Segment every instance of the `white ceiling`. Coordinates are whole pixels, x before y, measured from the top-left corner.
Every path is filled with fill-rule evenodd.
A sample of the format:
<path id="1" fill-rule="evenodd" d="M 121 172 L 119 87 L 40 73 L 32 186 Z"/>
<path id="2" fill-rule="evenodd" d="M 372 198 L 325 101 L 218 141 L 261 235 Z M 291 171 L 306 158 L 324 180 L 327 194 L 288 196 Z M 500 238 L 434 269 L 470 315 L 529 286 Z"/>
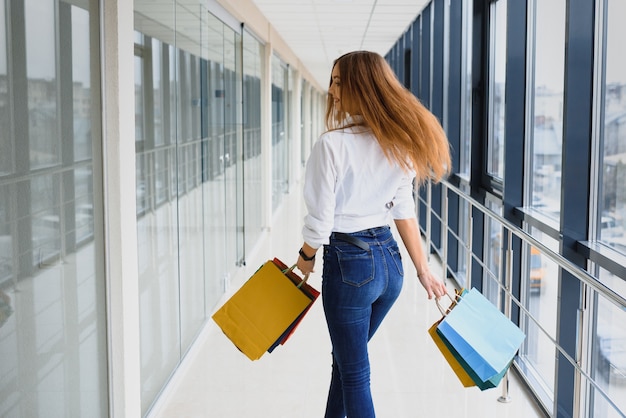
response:
<path id="1" fill-rule="evenodd" d="M 414 20 L 430 0 L 249 0 L 254 3 L 276 31 L 322 88 L 327 87 L 334 59 L 345 53 L 355 50 L 370 50 L 385 55 Z M 210 14 L 200 13 L 206 9 L 198 7 L 200 0 L 178 0 L 173 4 L 172 0 L 134 0 L 135 10 L 135 28 L 141 32 L 189 51 L 209 59 L 213 51 L 221 57 L 223 40 L 217 35 L 214 49 L 212 42 L 212 27 L 221 27 L 221 23 L 211 21 Z M 231 4 L 236 7 L 237 1 Z M 202 33 L 197 32 L 200 26 Z M 200 44 L 207 41 L 207 45 Z"/>
<path id="2" fill-rule="evenodd" d="M 252 0 L 321 86 L 327 87 L 333 61 L 342 54 L 355 50 L 368 50 L 377 52 L 384 56 L 391 48 L 430 0 Z"/>

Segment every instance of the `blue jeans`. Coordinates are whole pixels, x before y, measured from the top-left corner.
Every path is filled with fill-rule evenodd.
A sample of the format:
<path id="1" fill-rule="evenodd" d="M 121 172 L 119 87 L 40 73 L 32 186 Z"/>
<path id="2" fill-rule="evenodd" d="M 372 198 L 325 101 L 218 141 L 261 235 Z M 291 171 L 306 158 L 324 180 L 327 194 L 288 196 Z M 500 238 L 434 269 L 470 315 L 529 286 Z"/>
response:
<path id="1" fill-rule="evenodd" d="M 367 345 L 400 293 L 403 280 L 403 270 L 401 257 L 398 246 L 388 225 L 348 234 L 369 244 L 369 250 L 364 250 L 350 243 L 337 239 L 335 234 L 331 235 L 329 244 L 324 247 L 322 294 L 324 310 L 332 344 L 333 364 L 331 381 L 327 403 L 325 418 L 369 418 L 375 416 L 370 387 L 370 366 Z"/>

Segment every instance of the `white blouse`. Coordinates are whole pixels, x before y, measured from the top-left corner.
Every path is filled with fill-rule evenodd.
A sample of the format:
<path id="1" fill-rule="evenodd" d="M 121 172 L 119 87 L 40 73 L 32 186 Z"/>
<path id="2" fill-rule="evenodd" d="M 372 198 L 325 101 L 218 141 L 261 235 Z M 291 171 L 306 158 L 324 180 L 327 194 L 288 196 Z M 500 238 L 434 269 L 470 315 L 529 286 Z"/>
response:
<path id="1" fill-rule="evenodd" d="M 377 141 L 369 129 L 357 126 L 324 133 L 314 145 L 306 166 L 304 189 L 304 198 L 308 211 L 304 219 L 303 236 L 305 242 L 313 248 L 318 248 L 324 244 L 328 244 L 331 232 L 341 232 L 348 233 L 389 224 L 389 218 L 398 219 L 408 219 L 416 216 L 413 194 L 413 181 L 415 173 L 407 173 L 401 167 L 387 159 Z"/>

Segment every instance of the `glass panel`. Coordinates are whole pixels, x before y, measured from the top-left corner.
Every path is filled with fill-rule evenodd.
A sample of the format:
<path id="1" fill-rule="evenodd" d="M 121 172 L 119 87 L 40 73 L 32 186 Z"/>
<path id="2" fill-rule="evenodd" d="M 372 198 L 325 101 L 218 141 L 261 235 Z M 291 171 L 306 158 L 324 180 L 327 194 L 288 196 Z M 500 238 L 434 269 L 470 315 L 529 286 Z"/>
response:
<path id="1" fill-rule="evenodd" d="M 466 199 L 461 199 L 459 205 L 459 236 L 460 240 L 457 245 L 458 251 L 458 269 L 456 277 L 457 277 L 458 285 L 462 288 L 469 288 L 470 279 L 469 272 L 469 259 L 468 248 L 470 248 L 470 228 L 471 216 L 469 204 Z M 467 185 L 462 185 L 462 189 L 467 192 L 469 188 Z"/>
<path id="2" fill-rule="evenodd" d="M 168 63 L 169 83 L 168 87 L 169 95 L 169 124 L 170 128 L 168 133 L 166 130 L 167 136 L 166 143 L 174 144 L 176 141 L 178 125 L 177 116 L 177 100 L 178 102 L 176 83 L 177 85 L 177 59 L 176 50 L 173 45 L 168 45 Z M 172 187 L 172 192 L 177 188 Z M 172 177 L 175 175 L 172 172 Z"/>
<path id="3" fill-rule="evenodd" d="M 144 154 L 138 154 L 136 157 L 136 211 L 138 215 L 145 213 L 149 208 L 148 202 L 149 196 L 149 186 L 147 178 L 147 173 L 145 168 L 146 164 L 145 165 L 146 155 Z"/>
<path id="4" fill-rule="evenodd" d="M 93 170 L 90 164 L 89 166 L 79 167 L 74 170 L 75 190 L 74 188 L 75 204 L 74 210 L 76 222 L 76 242 L 77 244 L 89 241 L 93 239 L 94 230 L 93 193 Z"/>
<path id="5" fill-rule="evenodd" d="M 287 113 L 287 92 L 288 86 L 287 69 L 280 59 L 273 55 L 272 60 L 272 162 L 272 207 L 275 211 L 288 189 L 288 141 L 285 121 Z"/>
<path id="6" fill-rule="evenodd" d="M 306 80 L 302 79 L 301 84 L 300 109 L 300 135 L 301 143 L 300 162 L 302 166 L 305 166 L 308 157 L 309 151 L 307 148 L 307 144 L 309 144 L 307 136 L 308 129 L 308 107 L 309 101 L 305 99 L 309 96 L 309 91 L 310 87 Z"/>
<path id="7" fill-rule="evenodd" d="M 13 148 L 12 135 L 8 134 L 11 128 L 10 121 L 10 104 L 9 100 L 10 94 L 9 89 L 10 85 L 8 72 L 7 51 L 7 43 L 6 30 L 7 28 L 5 10 L 6 9 L 5 0 L 0 0 L 0 132 L 6 133 L 0 136 L 0 176 L 13 172 Z"/>
<path id="8" fill-rule="evenodd" d="M 169 198 L 169 192 L 168 188 L 169 184 L 168 179 L 168 149 L 162 149 L 155 152 L 155 173 L 156 181 L 155 185 L 156 193 L 156 203 L 157 207 L 166 202 Z"/>
<path id="9" fill-rule="evenodd" d="M 224 26 L 224 52 L 225 120 L 225 179 L 226 191 L 225 202 L 226 208 L 235 208 L 235 210 L 226 210 L 226 238 L 227 256 L 225 260 L 227 268 L 231 268 L 243 260 L 243 239 L 240 235 L 244 229 L 238 227 L 243 225 L 243 205 L 241 201 L 243 196 L 240 192 L 242 188 L 242 165 L 240 160 L 241 134 L 241 71 L 239 57 L 241 52 L 240 47 L 241 37 L 228 27 Z"/>
<path id="10" fill-rule="evenodd" d="M 492 218 L 488 218 L 485 222 L 486 231 L 484 256 L 485 269 L 483 273 L 483 288 L 482 292 L 495 306 L 500 306 L 500 288 L 498 283 L 502 283 L 503 248 L 503 231 L 502 224 Z M 487 200 L 486 205 L 488 208 L 499 214 L 502 210 L 499 201 Z"/>
<path id="11" fill-rule="evenodd" d="M 49 0 L 25 0 L 26 51 L 28 86 L 29 140 L 31 169 L 42 168 L 60 163 L 60 145 L 57 104 L 58 100 L 58 93 L 56 67 L 57 63 L 56 58 L 57 53 L 55 45 L 56 34 L 55 27 L 55 1 Z"/>
<path id="12" fill-rule="evenodd" d="M 92 110 L 92 104 L 90 94 L 90 58 L 89 54 L 84 52 L 89 50 L 89 14 L 83 10 L 73 6 L 72 11 L 72 19 L 73 23 L 72 28 L 72 74 L 74 79 L 73 96 L 74 140 L 74 155 L 75 161 L 81 161 L 90 159 L 92 154 L 92 141 L 90 129 L 90 118 Z"/>
<path id="13" fill-rule="evenodd" d="M 258 240 L 262 232 L 264 211 L 261 182 L 262 177 L 261 154 L 261 77 L 264 46 L 251 35 L 244 30 L 243 37 L 243 103 L 245 107 L 243 114 L 244 125 L 243 133 L 244 177 L 244 196 L 246 204 L 244 206 L 245 212 L 244 216 L 246 248 L 251 249 Z"/>
<path id="14" fill-rule="evenodd" d="M 179 112 L 178 142 L 182 143 L 190 141 L 192 138 L 192 123 L 191 119 L 192 113 L 191 108 L 192 104 L 191 77 L 191 55 L 189 51 L 184 50 L 180 50 L 178 58 L 179 84 L 179 89 L 178 93 L 180 98 L 179 103 Z M 180 10 L 177 6 L 177 11 Z"/>
<path id="15" fill-rule="evenodd" d="M 142 411 L 145 413 L 177 364 L 180 358 L 179 301 L 178 272 L 178 242 L 176 228 L 176 201 L 161 205 L 158 211 L 151 212 L 138 219 L 139 304 L 140 312 L 140 335 Z"/>
<path id="16" fill-rule="evenodd" d="M 135 142 L 142 142 L 144 139 L 144 85 L 143 87 L 144 79 L 144 58 L 141 56 L 135 56 L 135 66 L 134 64 L 135 72 Z M 140 39 L 142 43 L 138 44 L 141 48 L 143 41 L 143 36 L 135 34 Z"/>
<path id="17" fill-rule="evenodd" d="M 607 0 L 605 75 L 602 106 L 604 111 L 603 142 L 603 155 L 601 171 L 602 182 L 600 186 L 601 195 L 600 202 L 600 210 L 601 216 L 599 230 L 601 240 L 622 252 L 626 253 L 626 237 L 625 233 L 626 223 L 626 64 L 623 51 L 625 31 L 621 17 L 626 13 L 626 2 L 615 0 Z"/>
<path id="18" fill-rule="evenodd" d="M 177 192 L 179 198 L 186 193 L 187 187 L 186 178 L 187 180 L 186 164 L 188 155 L 185 143 L 189 139 L 190 123 L 188 104 L 190 93 L 188 66 L 188 53 L 179 49 L 177 52 L 177 72 L 178 76 L 177 93 L 180 99 L 177 103 L 177 135 L 176 139 L 177 161 Z"/>
<path id="19" fill-rule="evenodd" d="M 4 400 L 0 403 L 0 417 L 32 416 L 108 416 L 107 358 L 104 262 L 102 231 L 96 234 L 94 224 L 102 225 L 103 219 L 94 219 L 94 198 L 102 202 L 102 195 L 95 196 L 94 190 L 102 190 L 94 181 L 92 160 L 101 158 L 99 121 L 91 116 L 100 114 L 98 96 L 90 87 L 100 85 L 100 80 L 92 80 L 92 66 L 99 68 L 98 28 L 89 25 L 99 19 L 89 10 L 58 1 L 27 0 L 10 11 L 12 20 L 25 22 L 26 30 L 5 33 L 6 3 L 2 0 L 0 5 L 0 128 L 3 133 L 1 141 L 0 175 L 19 167 L 19 175 L 11 178 L 0 177 L 0 351 L 0 391 Z M 7 63 L 14 69 L 23 69 L 10 84 L 28 88 L 16 88 L 13 96 L 8 94 Z M 11 146 L 15 138 L 26 138 L 26 148 L 15 154 Z M 58 103 L 72 104 L 72 110 L 60 113 Z M 66 127 L 63 146 L 59 139 L 61 126 Z M 10 106 L 18 119 L 11 120 Z M 57 65 L 63 77 L 57 80 Z M 7 54 L 18 49 L 24 53 Z"/>
<path id="20" fill-rule="evenodd" d="M 623 325 L 626 321 L 626 307 L 619 307 L 595 292 L 595 315 L 596 320 L 595 331 L 592 335 L 592 368 L 590 373 L 595 382 L 606 395 L 592 387 L 591 392 L 592 398 L 590 416 L 605 417 L 622 417 L 626 415 L 626 359 L 626 329 Z M 600 270 L 600 276 L 602 281 L 622 296 L 626 296 L 626 281 L 604 270 Z"/>
<path id="21" fill-rule="evenodd" d="M 472 24 L 473 0 L 462 2 L 462 21 L 463 27 L 462 31 L 461 60 L 462 81 L 461 96 L 460 147 L 460 161 L 459 174 L 469 178 L 470 171 L 472 120 L 472 43 Z M 457 275 L 459 286 L 467 288 L 469 283 L 468 255 L 471 214 L 467 201 L 461 199 L 459 210 L 459 221 L 458 219 L 460 241 L 458 243 L 458 268 Z M 465 191 L 469 191 L 469 187 L 463 182 L 460 187 Z"/>
<path id="22" fill-rule="evenodd" d="M 203 132 L 207 133 L 204 144 L 204 153 L 203 157 L 208 169 L 208 178 L 203 184 L 203 194 L 206 203 L 204 209 L 204 239 L 205 244 L 204 253 L 206 276 L 205 298 L 207 307 L 213 307 L 223 292 L 228 275 L 229 269 L 224 262 L 227 258 L 225 222 L 226 218 L 226 208 L 225 204 L 226 188 L 223 176 L 228 160 L 225 149 L 224 131 L 225 125 L 225 96 L 224 79 L 225 31 L 224 24 L 218 19 L 212 15 L 208 14 L 203 35 L 203 55 L 208 57 L 206 78 L 208 86 L 207 93 L 209 106 L 204 109 L 203 124 Z"/>
<path id="23" fill-rule="evenodd" d="M 165 143 L 164 134 L 164 122 L 163 118 L 164 112 L 164 98 L 163 85 L 164 81 L 162 76 L 164 63 L 163 60 L 163 55 L 164 47 L 162 42 L 153 38 L 151 47 L 152 61 L 153 100 L 154 112 L 154 118 L 153 122 L 154 128 L 154 142 L 155 146 L 163 145 Z M 160 190 L 157 186 L 157 192 Z"/>
<path id="24" fill-rule="evenodd" d="M 154 2 L 135 1 L 135 67 L 136 125 L 138 134 L 136 148 L 137 214 L 139 294 L 141 385 L 141 402 L 142 414 L 146 413 L 181 360 L 181 290 L 179 273 L 191 274 L 197 270 L 197 264 L 203 265 L 201 259 L 183 267 L 179 262 L 179 240 L 187 239 L 183 232 L 199 227 L 192 222 L 188 228 L 179 228 L 179 213 L 187 209 L 183 203 L 179 209 L 177 198 L 178 185 L 178 152 L 176 148 L 182 88 L 179 73 L 182 50 L 173 46 L 175 21 L 176 16 L 173 4 L 170 13 L 159 14 L 164 20 L 159 22 L 158 31 L 154 23 Z"/>
<path id="25" fill-rule="evenodd" d="M 505 89 L 506 51 L 507 29 L 506 22 L 507 0 L 500 0 L 492 4 L 491 9 L 491 36 L 492 48 L 491 53 L 490 90 L 489 105 L 490 113 L 489 118 L 488 151 L 487 170 L 488 174 L 496 177 L 502 179 L 504 174 L 504 135 L 505 113 Z"/>
<path id="26" fill-rule="evenodd" d="M 16 234 L 12 230 L 15 225 L 11 222 L 12 212 L 10 202 L 14 201 L 14 194 L 10 194 L 13 188 L 8 185 L 0 185 L 0 194 L 6 198 L 0 199 L 0 284 L 8 283 L 14 273 L 15 265 L 15 261 L 13 245 L 13 238 Z M 0 328 L 6 323 L 13 312 L 13 307 L 10 299 L 1 286 L 0 287 Z"/>
<path id="27" fill-rule="evenodd" d="M 195 43 L 176 43 L 181 49 L 179 55 L 179 109 L 181 125 L 178 130 L 180 135 L 177 142 L 177 152 L 179 157 L 178 200 L 178 234 L 180 314 L 181 352 L 185 352 L 199 331 L 206 317 L 205 292 L 204 261 L 219 264 L 218 260 L 208 259 L 204 260 L 203 225 L 204 219 L 203 192 L 199 185 L 201 174 L 199 161 L 201 157 L 200 150 L 200 117 L 199 58 L 199 41 L 196 34 Z M 186 6 L 176 5 L 177 34 L 181 33 L 191 36 L 184 31 L 199 30 L 202 25 L 200 16 L 189 14 Z"/>
<path id="28" fill-rule="evenodd" d="M 531 49 L 534 53 L 534 68 L 531 72 L 534 78 L 531 85 L 532 109 L 533 115 L 531 132 L 532 136 L 532 167 L 529 175 L 531 179 L 532 207 L 543 212 L 548 216 L 558 220 L 560 215 L 561 181 L 561 165 L 563 118 L 565 20 L 566 0 L 555 0 L 550 2 L 540 1 L 535 2 L 534 18 L 535 22 L 534 44 Z"/>
<path id="29" fill-rule="evenodd" d="M 533 386 L 537 388 L 538 395 L 546 407 L 551 407 L 554 394 L 554 375 L 556 364 L 555 347 L 551 339 L 556 339 L 557 314 L 559 283 L 559 266 L 536 248 L 526 244 L 522 250 L 523 257 L 522 280 L 523 295 L 522 299 L 526 309 L 530 312 L 531 317 L 525 319 L 525 330 L 527 337 L 519 355 L 527 369 L 526 375 L 533 381 Z M 555 240 L 545 235 L 538 229 L 532 227 L 531 234 L 553 251 L 558 253 L 559 243 Z M 548 333 L 542 331 L 539 326 Z"/>
<path id="30" fill-rule="evenodd" d="M 472 29 L 473 0 L 469 0 L 462 2 L 463 6 L 462 52 L 462 87 L 461 96 L 461 114 L 460 129 L 461 133 L 460 166 L 459 172 L 469 177 L 470 171 L 472 119 Z"/>
<path id="31" fill-rule="evenodd" d="M 59 175 L 46 175 L 34 177 L 31 183 L 32 219 L 32 245 L 34 256 L 34 263 L 38 266 L 44 266 L 60 255 L 61 247 L 61 239 L 60 192 Z"/>

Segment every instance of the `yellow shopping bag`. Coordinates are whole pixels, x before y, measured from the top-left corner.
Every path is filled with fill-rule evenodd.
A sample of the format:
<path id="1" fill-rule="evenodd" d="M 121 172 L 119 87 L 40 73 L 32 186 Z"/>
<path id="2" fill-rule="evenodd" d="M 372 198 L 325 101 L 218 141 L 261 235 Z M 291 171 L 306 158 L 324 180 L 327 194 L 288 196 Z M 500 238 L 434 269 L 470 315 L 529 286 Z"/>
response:
<path id="1" fill-rule="evenodd" d="M 477 385 L 473 380 L 442 340 L 440 336 L 437 332 L 437 327 L 441 320 L 436 322 L 430 327 L 428 331 L 436 345 L 464 387 L 472 387 Z"/>
<path id="2" fill-rule="evenodd" d="M 252 360 L 257 360 L 268 350 L 313 302 L 301 289 L 295 285 L 275 263 L 268 261 L 218 310 L 214 314 L 212 318 L 236 347 Z"/>

